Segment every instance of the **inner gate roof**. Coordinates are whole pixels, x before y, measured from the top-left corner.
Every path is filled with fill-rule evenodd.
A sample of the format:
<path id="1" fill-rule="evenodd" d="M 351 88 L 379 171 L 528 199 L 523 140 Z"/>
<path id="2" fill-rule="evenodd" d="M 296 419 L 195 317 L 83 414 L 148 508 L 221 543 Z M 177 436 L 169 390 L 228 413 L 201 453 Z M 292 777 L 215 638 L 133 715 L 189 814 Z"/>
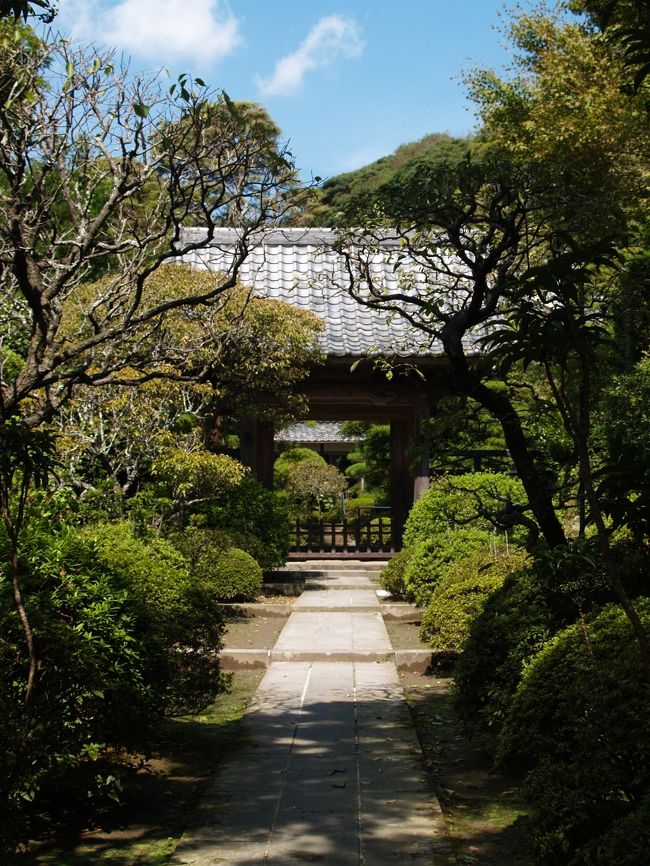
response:
<path id="1" fill-rule="evenodd" d="M 240 270 L 239 281 L 260 296 L 280 300 L 312 312 L 324 321 L 325 327 L 319 339 L 328 357 L 361 357 L 371 355 L 427 356 L 438 357 L 443 354 L 440 342 L 413 326 L 404 317 L 365 306 L 354 300 L 345 290 L 346 276 L 341 255 L 333 248 L 334 231 L 322 228 L 284 228 L 265 232 L 252 247 Z M 231 266 L 239 234 L 233 229 L 217 229 L 209 246 L 188 253 L 179 260 L 197 269 L 226 272 Z M 399 286 L 399 277 L 391 250 L 397 250 L 397 244 L 387 241 L 380 254 L 373 259 L 375 278 L 390 288 Z M 204 237 L 205 229 L 183 229 L 183 243 Z M 416 275 L 416 282 L 423 285 L 424 275 Z"/>

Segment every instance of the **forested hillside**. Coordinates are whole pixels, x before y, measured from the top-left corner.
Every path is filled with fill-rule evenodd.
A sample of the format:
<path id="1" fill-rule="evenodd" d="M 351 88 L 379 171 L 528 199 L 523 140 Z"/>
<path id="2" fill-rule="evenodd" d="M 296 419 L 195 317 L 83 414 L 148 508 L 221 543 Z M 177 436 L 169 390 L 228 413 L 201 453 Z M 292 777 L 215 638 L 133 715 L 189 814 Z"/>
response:
<path id="1" fill-rule="evenodd" d="M 416 160 L 431 165 L 447 162 L 455 163 L 466 158 L 468 154 L 478 154 L 481 149 L 481 142 L 475 138 L 456 138 L 444 133 L 432 133 L 417 141 L 400 145 L 396 151 L 354 171 L 343 173 L 327 179 L 319 186 L 315 188 L 307 206 L 298 221 L 300 225 L 331 226 L 341 222 L 343 213 L 350 208 L 356 197 L 372 192 L 391 180 L 397 172 Z"/>

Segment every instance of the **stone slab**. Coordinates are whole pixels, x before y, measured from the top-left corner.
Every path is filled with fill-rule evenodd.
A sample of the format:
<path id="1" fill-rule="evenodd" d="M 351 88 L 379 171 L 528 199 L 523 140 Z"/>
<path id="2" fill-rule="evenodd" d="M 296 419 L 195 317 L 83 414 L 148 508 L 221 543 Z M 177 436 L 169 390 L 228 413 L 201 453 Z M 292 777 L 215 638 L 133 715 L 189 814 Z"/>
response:
<path id="1" fill-rule="evenodd" d="M 375 609 L 379 611 L 379 601 L 373 589 L 369 587 L 342 587 L 335 591 L 331 590 L 315 589 L 303 593 L 292 606 L 292 610 L 299 611 L 305 608 L 319 608 L 325 610 L 345 610 L 352 611 L 356 609 Z"/>
<path id="2" fill-rule="evenodd" d="M 174 866 L 282 866 L 293 863 L 316 862 L 325 866 L 404 866 L 415 863 L 430 866 L 453 866 L 442 815 L 428 778 L 394 661 L 402 666 L 429 663 L 432 654 L 424 650 L 393 652 L 374 590 L 366 575 L 349 574 L 343 567 L 327 578 L 328 590 L 313 589 L 305 593 L 294 606 L 272 651 L 229 649 L 222 654 L 247 665 L 269 665 L 227 754 L 170 863 Z"/>
<path id="3" fill-rule="evenodd" d="M 379 612 L 375 613 L 348 611 L 292 612 L 275 644 L 274 652 L 312 653 L 335 653 L 339 654 L 349 652 L 376 653 L 390 653 L 392 649 L 386 628 Z"/>
<path id="4" fill-rule="evenodd" d="M 341 662 L 272 662 L 255 696 L 233 748 L 216 775 L 189 828 L 170 863 L 174 866 L 242 866 L 315 862 L 329 866 L 405 866 L 416 862 L 428 866 L 451 866 L 453 862 L 448 846 L 442 816 L 428 780 L 394 664 Z"/>

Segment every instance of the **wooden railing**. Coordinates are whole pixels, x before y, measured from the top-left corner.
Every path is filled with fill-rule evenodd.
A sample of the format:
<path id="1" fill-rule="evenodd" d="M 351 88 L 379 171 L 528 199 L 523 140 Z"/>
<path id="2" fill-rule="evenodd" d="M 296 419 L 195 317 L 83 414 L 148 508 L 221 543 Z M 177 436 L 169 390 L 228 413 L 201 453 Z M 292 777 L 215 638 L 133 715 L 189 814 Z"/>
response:
<path id="1" fill-rule="evenodd" d="M 379 517 L 365 523 L 358 519 L 335 521 L 328 521 L 313 519 L 306 521 L 297 521 L 292 531 L 290 545 L 292 552 L 317 553 L 331 553 L 350 554 L 363 552 L 389 553 L 394 551 L 391 522 L 390 517 Z"/>

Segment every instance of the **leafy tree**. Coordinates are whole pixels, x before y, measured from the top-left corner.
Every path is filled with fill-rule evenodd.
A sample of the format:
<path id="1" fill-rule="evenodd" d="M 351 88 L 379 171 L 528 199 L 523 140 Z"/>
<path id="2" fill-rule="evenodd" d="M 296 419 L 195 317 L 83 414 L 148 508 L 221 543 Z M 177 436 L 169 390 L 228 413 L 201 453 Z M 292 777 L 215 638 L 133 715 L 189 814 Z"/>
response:
<path id="1" fill-rule="evenodd" d="M 321 357 L 316 334 L 323 324 L 314 315 L 278 301 L 253 297 L 244 288 L 238 288 L 223 295 L 219 303 L 198 314 L 196 310 L 182 308 L 171 313 L 146 347 L 150 365 L 132 373 L 137 389 L 127 385 L 79 386 L 56 418 L 61 455 L 75 484 L 84 490 L 108 474 L 114 475 L 125 493 L 131 495 L 149 475 L 152 462 L 170 447 L 194 450 L 220 448 L 229 420 L 243 411 L 285 421 L 303 408 L 299 385 L 309 365 Z M 177 266 L 160 268 L 148 281 L 149 288 L 165 298 L 179 291 L 179 280 L 183 286 L 210 287 L 213 275 Z M 272 396 L 272 409 L 264 409 L 264 400 Z M 89 286 L 90 295 L 99 290 Z M 150 371 L 155 378 L 147 380 Z"/>
<path id="2" fill-rule="evenodd" d="M 487 161 L 484 165 L 468 163 L 456 169 L 408 172 L 373 196 L 365 212 L 375 214 L 375 225 L 369 237 L 354 231 L 342 236 L 340 248 L 346 262 L 351 292 L 360 302 L 407 317 L 412 324 L 440 340 L 450 364 L 457 390 L 472 397 L 501 423 L 504 438 L 528 498 L 527 506 L 510 507 L 499 514 L 501 525 L 536 522 L 550 547 L 566 544 L 566 536 L 554 508 L 552 487 L 541 463 L 532 450 L 521 419 L 508 392 L 490 385 L 495 359 L 501 364 L 500 376 L 517 362 L 522 368 L 537 367 L 546 378 L 551 399 L 574 450 L 580 487 L 585 497 L 611 584 L 636 636 L 647 675 L 650 681 L 650 641 L 620 578 L 594 477 L 592 413 L 600 359 L 610 342 L 603 311 L 601 286 L 593 272 L 613 265 L 614 242 L 585 243 L 582 216 L 574 223 L 569 219 L 577 204 L 572 183 L 564 190 L 558 178 L 516 166 Z M 424 274 L 424 283 L 386 286 L 373 278 L 372 256 L 380 255 L 387 238 L 399 241 L 398 261 Z M 494 348 L 493 362 L 471 363 L 467 353 L 468 338 L 479 326 L 488 328 L 483 341 Z M 527 507 L 535 521 L 524 516 Z"/>
<path id="3" fill-rule="evenodd" d="M 21 25 L 3 22 L 0 68 L 0 294 L 3 312 L 0 338 L 0 434 L 7 447 L 0 479 L 0 501 L 11 546 L 8 559 L 17 619 L 21 624 L 28 662 L 19 669 L 25 680 L 25 704 L 35 707 L 41 690 L 38 645 L 34 642 L 23 592 L 26 577 L 15 565 L 29 484 L 43 479 L 50 468 L 51 445 L 37 440 L 42 431 L 36 428 L 53 419 L 80 386 L 133 386 L 158 378 L 182 380 L 197 375 L 183 367 L 192 346 L 162 339 L 181 326 L 170 321 L 183 308 L 196 319 L 236 286 L 239 268 L 259 232 L 282 221 L 290 210 L 295 173 L 290 156 L 283 149 L 270 153 L 268 133 L 224 94 L 210 94 L 203 82 L 183 77 L 169 90 L 157 79 L 131 75 L 125 64 L 112 54 L 80 47 L 58 37 L 46 42 L 28 35 Z M 162 265 L 211 242 L 215 228 L 227 221 L 239 236 L 229 268 L 198 281 L 178 268 L 169 293 L 160 290 L 153 277 Z M 182 233 L 186 226 L 200 226 L 201 233 Z M 88 284 L 99 272 L 103 279 Z"/>
<path id="4" fill-rule="evenodd" d="M 460 394 L 470 396 L 500 423 L 506 444 L 528 497 L 528 505 L 548 544 L 563 544 L 566 538 L 553 506 L 551 481 L 530 448 L 519 416 L 507 391 L 490 385 L 490 367 L 472 362 L 467 353 L 471 333 L 493 320 L 514 300 L 522 271 L 543 256 L 560 237 L 551 227 L 554 216 L 566 230 L 567 208 L 559 179 L 498 160 L 431 167 L 422 163 L 411 166 L 376 193 L 357 203 L 357 218 L 368 227 L 341 234 L 339 249 L 345 261 L 350 292 L 360 303 L 406 317 L 416 327 L 439 340 L 450 363 L 454 384 Z M 397 246 L 396 263 L 405 266 L 405 283 L 388 286 L 374 278 L 373 257 L 384 255 L 387 244 Z M 408 282 L 408 275 L 416 267 L 425 277 L 416 292 Z M 522 511 L 512 511 L 511 520 L 522 521 Z"/>
<path id="5" fill-rule="evenodd" d="M 650 138 L 643 96 L 630 98 L 621 93 L 626 77 L 620 54 L 579 22 L 553 17 L 545 9 L 517 15 L 507 32 L 514 49 L 513 75 L 506 78 L 489 69 L 473 69 L 465 77 L 470 96 L 477 106 L 488 148 L 527 164 L 543 163 L 573 188 L 582 200 L 587 193 L 592 201 L 585 211 L 581 229 L 591 240 L 610 232 L 619 225 L 621 212 L 638 213 L 646 194 L 646 168 L 650 154 Z"/>
<path id="6" fill-rule="evenodd" d="M 286 152 L 269 157 L 268 139 L 223 93 L 213 99 L 202 84 L 183 78 L 171 95 L 156 81 L 133 77 L 113 56 L 79 48 L 60 40 L 34 45 L 29 52 L 8 40 L 3 57 L 3 68 L 15 70 L 10 84 L 3 88 L 0 109 L 0 247 L 3 303 L 12 313 L 5 341 L 24 344 L 23 364 L 14 380 L 0 382 L 0 420 L 22 411 L 30 427 L 52 417 L 78 384 L 133 383 L 133 372 L 147 368 L 147 377 L 156 375 L 145 350 L 174 309 L 207 307 L 236 284 L 238 270 L 257 232 L 283 218 L 291 206 L 287 196 L 294 179 L 294 168 Z M 164 263 L 211 242 L 214 229 L 226 219 L 238 230 L 238 239 L 229 271 L 200 286 L 181 282 L 172 297 L 162 297 L 147 287 L 147 279 Z M 82 283 L 97 263 L 108 260 L 115 264 L 111 274 L 91 296 Z M 156 196 L 142 209 L 139 199 L 157 178 Z M 206 232 L 182 236 L 182 227 L 199 224 Z M 206 105 L 219 104 L 218 118 Z M 95 213 L 98 197 L 103 203 Z"/>
<path id="7" fill-rule="evenodd" d="M 56 15 L 57 11 L 57 6 L 54 0 L 0 0 L 0 18 L 12 17 L 15 19 L 33 17 L 37 18 L 46 23 L 50 23 Z"/>
<path id="8" fill-rule="evenodd" d="M 286 488 L 289 470 L 295 465 L 304 461 L 311 461 L 321 466 L 327 465 L 325 459 L 316 451 L 307 447 L 292 446 L 283 451 L 275 461 L 273 477 L 274 481 L 274 489 L 282 490 Z"/>
<path id="9" fill-rule="evenodd" d="M 246 468 L 233 458 L 222 454 L 213 454 L 203 450 L 191 451 L 175 448 L 164 453 L 152 466 L 154 476 L 169 488 L 180 525 L 184 525 L 188 508 L 207 501 L 226 491 L 236 488 L 246 475 Z"/>
<path id="10" fill-rule="evenodd" d="M 647 0 L 569 0 L 568 7 L 577 12 L 586 12 L 598 27 L 603 30 L 608 41 L 622 53 L 624 65 L 630 74 L 632 81 L 626 89 L 628 93 L 636 93 L 643 84 L 650 73 L 650 9 Z"/>
<path id="11" fill-rule="evenodd" d="M 348 454 L 348 460 L 351 465 L 346 468 L 345 474 L 356 481 L 364 479 L 366 489 L 374 494 L 377 501 L 382 501 L 387 499 L 390 482 L 390 426 L 386 424 L 376 424 L 360 421 L 345 421 L 342 426 L 342 431 L 345 435 L 358 437 L 358 448 Z"/>
<path id="12" fill-rule="evenodd" d="M 320 516 L 327 502 L 335 501 L 347 488 L 347 481 L 340 471 L 333 465 L 329 465 L 319 460 L 307 459 L 296 463 L 289 467 L 287 474 L 286 488 L 289 495 L 299 509 L 309 513 L 316 507 Z"/>

